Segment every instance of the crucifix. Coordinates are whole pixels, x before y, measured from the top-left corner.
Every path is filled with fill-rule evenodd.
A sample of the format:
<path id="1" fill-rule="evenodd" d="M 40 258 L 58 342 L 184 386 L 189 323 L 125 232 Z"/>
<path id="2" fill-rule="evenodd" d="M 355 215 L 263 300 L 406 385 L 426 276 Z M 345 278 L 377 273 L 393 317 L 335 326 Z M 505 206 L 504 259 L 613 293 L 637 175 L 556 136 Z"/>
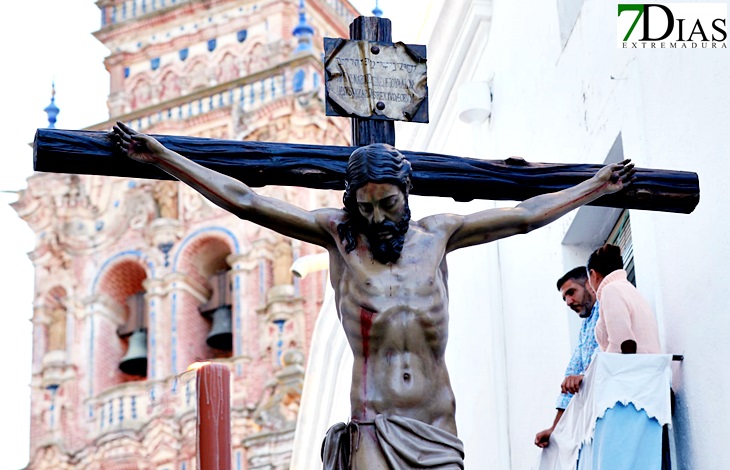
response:
<path id="1" fill-rule="evenodd" d="M 351 41 L 329 42 L 327 60 L 339 68 L 327 69 L 333 79 L 341 78 L 340 88 L 328 91 L 328 111 L 353 116 L 353 147 L 343 147 L 231 141 L 143 135 L 119 122 L 112 133 L 38 130 L 34 154 L 36 170 L 157 178 L 176 178 L 235 215 L 288 236 L 318 245 L 328 250 L 337 311 L 353 354 L 350 422 L 335 424 L 327 433 L 321 453 L 326 469 L 356 469 L 463 468 L 464 448 L 456 433 L 454 396 L 444 358 L 448 334 L 448 299 L 446 254 L 457 249 L 493 241 L 537 229 L 585 204 L 689 213 L 700 198 L 696 173 L 636 169 L 627 161 L 605 166 L 532 164 L 518 158 L 490 161 L 399 151 L 393 147 L 395 139 L 393 119 L 425 120 L 421 89 L 426 83 L 403 75 L 368 78 L 370 71 L 358 75 L 346 72 L 353 56 L 337 57 L 340 52 L 352 47 L 361 53 L 360 65 L 415 69 L 425 60 L 425 50 L 404 46 L 413 63 L 393 59 L 391 45 L 390 23 L 387 19 L 359 17 L 351 24 Z M 517 207 L 487 210 L 467 215 L 440 214 L 412 221 L 408 204 L 409 194 L 448 196 L 460 201 L 478 198 L 523 200 Z M 273 184 L 325 189 L 344 189 L 344 207 L 308 211 L 279 200 L 258 195 L 251 187 Z M 377 83 L 392 88 L 405 88 L 405 92 L 375 90 Z"/>

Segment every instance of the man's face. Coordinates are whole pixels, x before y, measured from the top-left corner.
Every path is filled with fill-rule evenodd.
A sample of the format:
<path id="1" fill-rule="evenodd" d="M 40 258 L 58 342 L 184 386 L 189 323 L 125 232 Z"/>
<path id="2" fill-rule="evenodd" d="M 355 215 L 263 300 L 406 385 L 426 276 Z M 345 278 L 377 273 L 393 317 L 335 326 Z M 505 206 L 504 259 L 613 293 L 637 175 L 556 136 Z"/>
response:
<path id="1" fill-rule="evenodd" d="M 366 223 L 365 233 L 371 251 L 375 259 L 384 264 L 397 261 L 403 245 L 405 234 L 408 228 L 409 212 L 406 197 L 397 185 L 387 183 L 368 183 L 355 191 L 358 210 L 360 215 Z"/>
<path id="2" fill-rule="evenodd" d="M 561 295 L 566 304 L 582 318 L 587 318 L 591 313 L 595 300 L 595 295 L 589 286 L 585 286 L 574 280 L 569 279 L 560 288 Z"/>

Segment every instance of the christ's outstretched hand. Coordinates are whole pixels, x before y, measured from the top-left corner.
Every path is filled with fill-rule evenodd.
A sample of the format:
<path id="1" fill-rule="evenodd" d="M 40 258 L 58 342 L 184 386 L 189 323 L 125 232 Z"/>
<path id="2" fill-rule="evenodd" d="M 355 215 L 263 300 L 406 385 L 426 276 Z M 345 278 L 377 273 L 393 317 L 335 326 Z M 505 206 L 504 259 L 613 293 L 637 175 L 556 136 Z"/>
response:
<path id="1" fill-rule="evenodd" d="M 144 163 L 157 163 L 159 160 L 159 155 L 166 151 L 165 147 L 153 137 L 138 132 L 121 122 L 117 122 L 112 131 L 108 135 L 115 143 L 118 150 L 122 153 L 137 161 Z"/>

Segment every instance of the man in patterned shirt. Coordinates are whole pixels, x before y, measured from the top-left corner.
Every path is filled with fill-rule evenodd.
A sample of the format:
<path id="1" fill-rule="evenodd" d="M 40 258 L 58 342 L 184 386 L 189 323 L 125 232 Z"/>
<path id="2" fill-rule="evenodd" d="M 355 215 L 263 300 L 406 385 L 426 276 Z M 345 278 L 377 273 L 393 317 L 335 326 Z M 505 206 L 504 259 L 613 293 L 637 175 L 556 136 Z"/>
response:
<path id="1" fill-rule="evenodd" d="M 550 437 L 554 429 L 568 405 L 574 393 L 578 392 L 584 375 L 598 346 L 595 336 L 595 328 L 599 315 L 599 306 L 594 292 L 589 283 L 585 267 L 577 267 L 567 273 L 557 281 L 557 287 L 567 305 L 584 320 L 580 330 L 579 339 L 565 373 L 566 377 L 561 385 L 561 393 L 556 404 L 557 414 L 551 427 L 537 433 L 535 443 L 538 447 L 543 448 L 548 446 Z"/>

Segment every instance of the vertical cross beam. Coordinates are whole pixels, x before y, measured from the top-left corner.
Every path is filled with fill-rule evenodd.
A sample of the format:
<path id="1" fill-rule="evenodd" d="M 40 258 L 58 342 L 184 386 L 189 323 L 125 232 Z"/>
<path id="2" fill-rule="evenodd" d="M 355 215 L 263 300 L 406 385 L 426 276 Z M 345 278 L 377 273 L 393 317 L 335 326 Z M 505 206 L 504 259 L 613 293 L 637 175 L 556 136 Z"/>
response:
<path id="1" fill-rule="evenodd" d="M 352 120 L 352 146 L 357 147 L 365 146 L 374 143 L 386 143 L 391 145 L 395 145 L 395 130 L 393 121 L 373 120 L 354 118 Z M 350 39 L 355 40 L 359 40 L 383 42 L 392 42 L 392 31 L 391 22 L 388 18 L 372 17 L 365 17 L 361 16 L 356 18 L 350 25 Z"/>

